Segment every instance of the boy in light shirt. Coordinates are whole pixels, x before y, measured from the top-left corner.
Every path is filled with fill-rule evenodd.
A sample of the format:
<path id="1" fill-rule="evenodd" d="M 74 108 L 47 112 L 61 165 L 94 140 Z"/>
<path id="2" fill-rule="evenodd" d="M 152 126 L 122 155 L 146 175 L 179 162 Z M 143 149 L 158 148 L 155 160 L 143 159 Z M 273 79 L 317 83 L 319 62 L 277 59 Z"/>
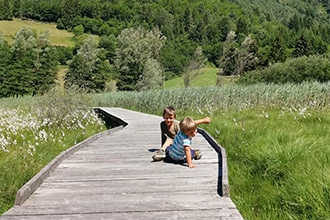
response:
<path id="1" fill-rule="evenodd" d="M 196 135 L 197 131 L 197 125 L 195 121 L 190 117 L 185 117 L 180 123 L 180 130 L 176 136 L 175 136 L 173 144 L 166 148 L 166 156 L 165 161 L 167 162 L 180 163 L 187 163 L 189 168 L 195 168 L 196 166 L 192 161 L 193 159 L 197 160 L 201 159 L 201 158 L 203 154 L 200 150 L 196 150 L 192 149 L 192 138 Z M 210 122 L 210 120 L 208 117 L 207 121 Z"/>
<path id="2" fill-rule="evenodd" d="M 163 113 L 163 118 L 164 120 L 160 123 L 161 133 L 161 147 L 159 151 L 154 155 L 152 157 L 154 161 L 160 161 L 165 159 L 166 155 L 166 151 L 167 147 L 171 145 L 176 135 L 179 131 L 180 130 L 179 123 L 175 121 L 176 116 L 176 112 L 174 108 L 171 106 L 169 106 L 164 108 Z M 196 125 L 204 123 L 209 123 L 211 118 L 208 117 L 194 121 Z"/>

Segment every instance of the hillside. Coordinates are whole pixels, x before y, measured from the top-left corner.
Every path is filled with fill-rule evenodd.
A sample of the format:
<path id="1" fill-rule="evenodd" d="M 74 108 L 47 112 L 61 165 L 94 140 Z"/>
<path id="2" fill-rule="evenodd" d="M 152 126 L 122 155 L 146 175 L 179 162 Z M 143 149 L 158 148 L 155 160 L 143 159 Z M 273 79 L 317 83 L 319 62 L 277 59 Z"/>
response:
<path id="1" fill-rule="evenodd" d="M 200 74 L 195 77 L 197 78 L 194 78 L 189 86 L 190 87 L 198 87 L 211 86 L 215 86 L 217 83 L 217 78 L 218 68 L 214 67 L 207 67 L 200 70 Z M 164 88 L 167 89 L 180 88 L 184 88 L 184 83 L 183 78 L 181 75 L 180 77 L 176 77 L 165 81 Z M 220 86 L 224 86 L 232 84 L 235 82 L 236 77 L 226 76 L 221 76 L 220 79 Z"/>
<path id="2" fill-rule="evenodd" d="M 12 43 L 16 33 L 20 29 L 24 26 L 30 28 L 35 31 L 36 31 L 37 34 L 43 33 L 41 32 L 49 31 L 49 38 L 53 45 L 60 45 L 72 47 L 74 46 L 74 42 L 72 39 L 73 35 L 72 33 L 65 30 L 60 30 L 56 28 L 56 24 L 54 23 L 50 23 L 38 22 L 30 20 L 27 20 L 15 19 L 12 21 L 6 21 L 0 20 L 0 31 L 3 35 L 8 43 Z"/>
<path id="3" fill-rule="evenodd" d="M 6 38 L 12 41 L 15 31 L 14 24 L 20 21 L 19 26 L 26 25 L 26 21 L 34 20 L 44 22 L 51 25 L 50 39 L 54 45 L 73 45 L 71 39 L 74 34 L 76 42 L 74 48 L 55 48 L 60 64 L 66 66 L 83 44 L 85 33 L 97 36 L 98 42 L 95 46 L 95 51 L 102 50 L 102 54 L 98 54 L 103 67 L 99 66 L 92 72 L 87 84 L 97 86 L 92 90 L 103 91 L 108 80 L 116 81 L 118 90 L 139 90 L 138 82 L 142 77 L 147 60 L 154 60 L 149 66 L 150 70 L 145 72 L 149 74 L 153 73 L 155 67 L 164 72 L 159 73 L 160 78 L 164 76 L 170 79 L 165 86 L 170 88 L 183 85 L 173 80 L 184 75 L 190 65 L 195 62 L 195 51 L 199 50 L 208 63 L 215 67 L 214 74 L 219 70 L 222 76 L 242 76 L 250 72 L 263 70 L 275 64 L 282 64 L 289 60 L 303 57 L 318 56 L 325 57 L 329 56 L 330 41 L 329 2 L 322 0 L 307 1 L 303 0 L 288 0 L 284 1 L 272 0 L 253 0 L 249 1 L 237 0 L 227 1 L 203 0 L 183 1 L 169 0 L 150 1 L 140 0 L 136 1 L 122 0 L 106 1 L 96 0 L 92 2 L 83 0 L 59 0 L 47 1 L 21 0 L 23 1 L 8 0 L 8 4 L 0 6 L 0 19 L 7 20 L 18 18 L 23 20 L 2 21 L 1 26 Z M 85 86 L 84 79 L 78 71 L 86 73 L 86 68 L 81 65 L 87 62 L 76 59 L 72 82 L 82 84 L 76 86 Z M 198 78 L 191 82 L 190 86 L 203 85 L 214 85 L 217 77 L 210 73 L 210 81 L 204 82 Z M 13 95 L 9 88 L 25 88 L 20 93 L 26 94 L 25 90 L 30 90 L 23 85 L 10 85 L 3 95 L 8 96 Z M 91 75 L 103 73 L 100 81 L 91 83 L 91 79 L 97 79 Z M 14 68 L 9 69 L 9 65 L 5 63 L 3 68 L 15 75 Z M 40 27 L 30 27 L 38 32 L 45 30 L 42 22 Z M 20 66 L 13 57 L 5 62 Z M 323 75 L 325 71 L 321 68 L 315 75 Z M 34 62 L 30 61 L 32 75 L 34 70 Z M 296 78 L 294 69 L 290 74 L 292 78 Z M 10 48 L 4 54 L 10 58 Z M 161 85 L 161 78 L 155 86 Z M 257 77 L 264 75 L 258 72 Z M 154 78 L 147 83 L 155 82 Z M 49 61 L 55 59 L 48 57 Z M 37 22 L 28 23 L 35 25 Z M 39 82 L 45 82 L 42 78 Z M 72 32 L 61 32 L 65 30 Z M 81 70 L 76 69 L 81 66 Z M 304 80 L 305 76 L 300 76 Z"/>

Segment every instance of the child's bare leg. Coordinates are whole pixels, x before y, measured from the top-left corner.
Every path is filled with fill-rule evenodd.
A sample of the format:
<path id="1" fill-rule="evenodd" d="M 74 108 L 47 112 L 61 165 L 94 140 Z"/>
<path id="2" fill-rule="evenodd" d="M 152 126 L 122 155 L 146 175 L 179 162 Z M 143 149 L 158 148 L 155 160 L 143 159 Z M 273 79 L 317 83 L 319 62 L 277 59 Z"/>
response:
<path id="1" fill-rule="evenodd" d="M 166 151 L 166 148 L 172 144 L 173 143 L 173 139 L 168 137 L 167 137 L 165 142 L 162 146 L 160 150 Z"/>

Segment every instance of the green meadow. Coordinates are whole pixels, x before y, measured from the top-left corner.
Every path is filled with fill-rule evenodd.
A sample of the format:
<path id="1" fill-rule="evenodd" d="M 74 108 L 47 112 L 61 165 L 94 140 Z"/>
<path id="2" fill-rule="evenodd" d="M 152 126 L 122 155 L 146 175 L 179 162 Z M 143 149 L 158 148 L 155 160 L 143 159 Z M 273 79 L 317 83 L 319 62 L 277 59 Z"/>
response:
<path id="1" fill-rule="evenodd" d="M 176 108 L 178 121 L 187 115 L 197 118 L 208 116 L 212 119 L 210 124 L 200 126 L 209 132 L 226 151 L 228 163 L 230 191 L 232 199 L 243 216 L 247 220 L 303 220 L 330 220 L 330 137 L 329 133 L 330 115 L 330 84 L 312 83 L 273 85 L 260 84 L 247 86 L 234 85 L 235 78 L 226 77 L 220 78 L 220 86 L 215 86 L 217 81 L 217 68 L 208 67 L 192 81 L 188 88 L 184 88 L 182 76 L 165 81 L 163 90 L 136 92 L 118 92 L 95 94 L 77 94 L 73 90 L 63 95 L 63 78 L 66 67 L 61 67 L 58 80 L 60 92 L 53 91 L 42 97 L 32 97 L 0 99 L 0 215 L 13 205 L 17 190 L 62 151 L 90 136 L 105 129 L 105 127 L 90 110 L 90 106 L 115 106 L 153 114 L 161 115 L 163 108 L 170 105 Z M 50 38 L 53 44 L 73 46 L 72 36 L 69 32 L 56 30 L 55 25 L 35 23 L 30 21 L 15 20 L 10 22 L 0 21 L 0 30 L 10 43 L 15 33 L 24 25 L 38 31 L 50 30 Z"/>
<path id="2" fill-rule="evenodd" d="M 230 191 L 232 199 L 245 219 L 250 220 L 263 220 L 268 219 L 275 220 L 292 219 L 299 220 L 303 219 L 326 220 L 330 219 L 330 150 L 329 146 L 330 140 L 329 132 L 330 114 L 330 84 L 305 83 L 298 85 L 293 84 L 281 85 L 258 85 L 246 86 L 230 85 L 223 87 L 207 86 L 201 87 L 181 88 L 142 92 L 122 92 L 98 94 L 94 95 L 97 106 L 117 106 L 154 114 L 160 115 L 164 106 L 172 105 L 176 108 L 178 121 L 187 115 L 197 118 L 208 116 L 212 119 L 210 124 L 200 126 L 209 132 L 226 151 L 228 163 Z"/>
<path id="3" fill-rule="evenodd" d="M 33 22 L 35 21 L 25 20 L 15 19 L 12 21 L 5 21 L 1 20 L 0 23 L 0 31 L 4 36 L 7 42 L 11 44 L 12 43 L 16 33 L 24 26 L 30 28 L 35 31 L 36 31 L 37 34 L 43 33 L 41 32 L 49 31 L 49 38 L 53 45 L 57 45 L 73 47 L 74 46 L 74 42 L 72 39 L 73 35 L 74 34 L 65 30 L 60 30 L 56 28 L 56 24 L 49 23 Z"/>
<path id="4" fill-rule="evenodd" d="M 61 152 L 91 136 L 106 129 L 104 122 L 100 120 L 91 108 L 90 99 L 83 95 L 73 93 L 65 95 L 53 92 L 42 97 L 35 97 L 0 99 L 0 202 L 0 215 L 13 206 L 17 191 L 28 181 Z"/>
<path id="5" fill-rule="evenodd" d="M 212 66 L 208 66 L 200 70 L 200 72 L 197 76 L 193 78 L 189 87 L 212 86 L 215 86 L 217 83 L 217 76 L 218 68 Z M 165 81 L 164 86 L 165 89 L 182 88 L 184 88 L 184 82 L 182 76 L 180 77 L 176 77 Z M 226 77 L 221 75 L 219 85 L 222 86 L 233 84 L 236 78 L 230 76 Z"/>
<path id="6" fill-rule="evenodd" d="M 60 121 L 80 106 L 116 106 L 143 112 L 160 115 L 164 106 L 172 105 L 176 108 L 178 121 L 187 115 L 197 118 L 208 116 L 212 119 L 210 124 L 200 126 L 209 132 L 226 151 L 227 155 L 231 198 L 245 219 L 258 220 L 306 219 L 325 220 L 330 219 L 330 147 L 329 125 L 330 119 L 330 84 L 310 83 L 297 85 L 292 84 L 282 85 L 254 85 L 248 86 L 228 85 L 224 87 L 208 86 L 166 89 L 154 91 L 136 92 L 118 92 L 83 95 L 72 94 L 60 95 L 55 92 L 43 97 L 33 97 L 5 99 L 0 100 L 2 130 L 7 133 L 0 137 L 0 158 L 1 164 L 0 189 L 2 197 L 0 201 L 1 213 L 10 208 L 13 204 L 17 190 L 46 164 L 64 149 L 85 138 L 104 129 L 98 122 L 86 122 L 86 127 L 77 127 L 85 116 L 81 115 L 67 124 Z M 24 126 L 27 120 L 40 125 L 35 128 Z M 85 131 L 77 139 L 76 134 L 80 131 Z M 38 138 L 34 136 L 36 129 Z"/>

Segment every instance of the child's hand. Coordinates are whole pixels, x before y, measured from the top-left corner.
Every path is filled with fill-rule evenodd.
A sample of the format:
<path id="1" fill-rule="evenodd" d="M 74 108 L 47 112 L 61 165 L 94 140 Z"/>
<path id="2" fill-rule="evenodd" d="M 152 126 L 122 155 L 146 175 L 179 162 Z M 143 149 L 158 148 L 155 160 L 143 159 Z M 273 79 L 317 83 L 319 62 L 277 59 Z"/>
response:
<path id="1" fill-rule="evenodd" d="M 209 117 L 205 117 L 203 120 L 203 122 L 207 124 L 210 123 L 211 119 Z"/>
<path id="2" fill-rule="evenodd" d="M 194 164 L 188 164 L 188 167 L 191 168 L 195 168 L 197 166 Z"/>

